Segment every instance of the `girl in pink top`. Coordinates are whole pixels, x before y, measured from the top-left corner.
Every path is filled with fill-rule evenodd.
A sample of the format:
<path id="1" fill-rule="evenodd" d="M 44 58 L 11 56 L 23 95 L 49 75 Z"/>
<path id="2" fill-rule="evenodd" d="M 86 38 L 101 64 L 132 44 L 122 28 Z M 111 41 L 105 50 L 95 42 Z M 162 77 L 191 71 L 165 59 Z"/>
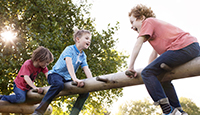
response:
<path id="1" fill-rule="evenodd" d="M 136 42 L 131 56 L 131 60 L 129 65 L 128 70 L 134 72 L 135 74 L 127 77 L 135 77 L 138 75 L 134 69 L 134 64 L 138 54 L 144 42 L 149 42 L 154 49 L 149 59 L 149 64 L 141 73 L 142 78 L 145 85 L 149 93 L 156 105 L 160 105 L 164 114 L 165 115 L 188 115 L 182 109 L 175 90 L 173 85 L 170 81 L 164 82 L 160 82 L 157 77 L 157 76 L 165 71 L 160 66 L 161 63 L 164 63 L 171 67 L 175 67 L 179 65 L 183 64 L 193 59 L 198 56 L 200 52 L 200 48 L 196 38 L 192 36 L 187 32 L 185 32 L 179 28 L 168 23 L 155 18 L 155 15 L 151 9 L 143 5 L 138 5 L 132 9 L 129 13 L 130 22 L 133 30 L 138 31 L 139 35 Z M 158 56 L 159 53 L 159 58 Z"/>
<path id="2" fill-rule="evenodd" d="M 17 76 L 14 81 L 14 87 L 13 92 L 14 90 L 15 95 L 2 95 L 0 96 L 1 100 L 7 101 L 11 103 L 21 103 L 25 102 L 26 98 L 26 93 L 31 89 L 35 89 L 39 92 L 37 93 L 41 93 L 43 92 L 42 88 L 37 87 L 34 85 L 34 81 L 37 76 L 40 72 L 43 72 L 47 78 L 48 72 L 47 65 L 53 61 L 53 56 L 51 52 L 46 48 L 42 46 L 41 46 L 34 50 L 34 51 L 31 57 L 31 59 L 25 61 L 23 65 L 21 67 Z"/>

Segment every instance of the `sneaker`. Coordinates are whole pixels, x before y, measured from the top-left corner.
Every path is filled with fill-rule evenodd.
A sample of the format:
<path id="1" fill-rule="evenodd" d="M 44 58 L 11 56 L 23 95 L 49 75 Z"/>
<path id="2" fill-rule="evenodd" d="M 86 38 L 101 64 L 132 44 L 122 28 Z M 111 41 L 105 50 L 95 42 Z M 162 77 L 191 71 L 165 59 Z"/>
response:
<path id="1" fill-rule="evenodd" d="M 168 114 L 162 114 L 165 115 L 183 115 L 179 110 L 175 108 L 173 111 Z M 186 113 L 186 115 L 187 115 L 187 114 Z"/>

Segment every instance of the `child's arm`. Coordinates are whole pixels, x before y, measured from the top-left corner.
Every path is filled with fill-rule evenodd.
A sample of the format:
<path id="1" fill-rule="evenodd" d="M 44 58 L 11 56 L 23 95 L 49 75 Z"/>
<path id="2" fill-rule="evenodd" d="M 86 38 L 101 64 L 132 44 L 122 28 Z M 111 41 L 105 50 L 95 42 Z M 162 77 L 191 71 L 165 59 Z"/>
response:
<path id="1" fill-rule="evenodd" d="M 39 92 L 37 93 L 42 93 L 43 91 L 43 89 L 41 88 L 36 87 L 28 75 L 24 75 L 24 79 L 28 85 L 34 89 L 35 89 Z"/>
<path id="2" fill-rule="evenodd" d="M 72 59 L 70 57 L 66 57 L 65 60 L 67 68 L 71 77 L 73 81 L 77 81 L 77 78 L 75 74 L 74 69 L 72 62 Z"/>
<path id="3" fill-rule="evenodd" d="M 72 62 L 72 59 L 70 57 L 66 57 L 65 60 L 68 71 L 71 77 L 74 82 L 78 83 L 77 86 L 80 87 L 84 86 L 84 82 L 83 81 L 78 79 L 75 74 L 74 69 Z"/>
<path id="4" fill-rule="evenodd" d="M 146 38 L 144 37 L 139 37 L 136 42 L 132 52 L 131 58 L 128 70 L 134 72 L 135 73 L 134 76 L 130 75 L 132 76 L 128 76 L 131 77 L 136 77 L 137 75 L 136 71 L 134 69 L 134 64 L 136 59 L 143 44 Z"/>
<path id="5" fill-rule="evenodd" d="M 149 58 L 149 63 L 148 61 L 149 64 L 154 60 L 157 58 L 158 54 L 154 49 L 153 50 Z"/>
<path id="6" fill-rule="evenodd" d="M 33 83 L 29 76 L 28 75 L 24 75 L 24 79 L 28 85 L 34 89 L 38 88 L 33 84 Z"/>
<path id="7" fill-rule="evenodd" d="M 93 77 L 91 72 L 88 66 L 84 66 L 83 69 L 87 78 L 92 78 Z"/>

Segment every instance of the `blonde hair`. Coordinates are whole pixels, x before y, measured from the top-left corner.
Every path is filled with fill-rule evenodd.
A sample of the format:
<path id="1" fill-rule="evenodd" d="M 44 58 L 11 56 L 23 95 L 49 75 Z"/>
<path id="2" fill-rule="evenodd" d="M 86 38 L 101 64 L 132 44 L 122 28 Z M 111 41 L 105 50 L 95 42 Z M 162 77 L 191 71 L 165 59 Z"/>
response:
<path id="1" fill-rule="evenodd" d="M 52 62 L 54 59 L 53 54 L 49 51 L 50 50 L 42 46 L 40 46 L 35 50 L 34 50 L 31 56 L 31 60 L 34 61 L 40 60 L 38 61 L 42 62 L 46 60 L 48 61 L 46 62 Z"/>
<path id="2" fill-rule="evenodd" d="M 151 17 L 155 18 L 156 16 L 152 10 L 151 11 L 151 7 L 148 7 L 144 5 L 140 4 L 132 8 L 130 12 L 129 13 L 129 17 L 133 16 L 132 15 L 137 19 L 142 19 L 143 17 L 141 16 L 145 16 L 145 18 L 147 18 Z"/>
<path id="3" fill-rule="evenodd" d="M 76 40 L 77 36 L 79 38 L 83 37 L 81 36 L 86 33 L 91 34 L 90 31 L 86 30 L 79 30 L 79 29 L 75 27 L 74 30 L 73 39 L 76 43 Z"/>

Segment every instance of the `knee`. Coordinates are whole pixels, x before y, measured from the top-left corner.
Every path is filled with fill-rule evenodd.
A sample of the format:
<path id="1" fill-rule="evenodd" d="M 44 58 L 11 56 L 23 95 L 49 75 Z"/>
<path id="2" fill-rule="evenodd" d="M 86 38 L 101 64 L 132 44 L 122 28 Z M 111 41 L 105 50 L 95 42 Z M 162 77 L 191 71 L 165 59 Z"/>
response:
<path id="1" fill-rule="evenodd" d="M 141 77 L 144 78 L 148 76 L 149 70 L 147 69 L 143 69 L 141 73 Z"/>
<path id="2" fill-rule="evenodd" d="M 58 90 L 60 90 L 64 89 L 64 82 L 57 80 L 53 80 L 55 81 L 51 81 L 51 88 Z"/>
<path id="3" fill-rule="evenodd" d="M 58 90 L 63 90 L 64 88 L 64 83 L 58 83 L 54 85 L 53 86 Z"/>
<path id="4" fill-rule="evenodd" d="M 143 69 L 141 73 L 142 78 L 147 78 L 148 76 L 148 78 L 152 76 L 156 76 L 160 74 L 160 71 L 157 69 L 151 67 L 147 67 Z"/>

